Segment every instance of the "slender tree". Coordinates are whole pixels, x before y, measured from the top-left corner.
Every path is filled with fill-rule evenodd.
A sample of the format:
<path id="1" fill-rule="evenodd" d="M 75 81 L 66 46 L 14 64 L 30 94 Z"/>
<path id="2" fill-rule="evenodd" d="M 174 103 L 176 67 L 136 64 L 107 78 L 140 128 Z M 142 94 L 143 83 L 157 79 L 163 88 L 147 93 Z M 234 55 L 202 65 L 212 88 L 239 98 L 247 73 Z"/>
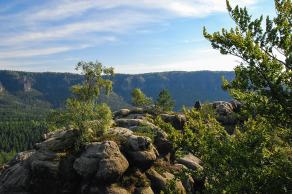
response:
<path id="1" fill-rule="evenodd" d="M 113 68 L 107 68 L 103 67 L 101 63 L 97 62 L 79 62 L 76 67 L 76 70 L 81 70 L 81 72 L 84 76 L 84 80 L 82 84 L 74 85 L 71 89 L 73 97 L 67 99 L 65 109 L 61 111 L 55 112 L 51 115 L 49 119 L 50 123 L 50 128 L 54 130 L 63 127 L 73 127 L 79 129 L 80 133 L 80 137 L 78 143 L 77 141 L 77 146 L 85 142 L 89 141 L 93 138 L 103 133 L 110 127 L 111 123 L 111 117 L 112 117 L 110 108 L 105 104 L 97 104 L 97 99 L 101 91 L 101 90 L 105 90 L 108 95 L 112 88 L 112 81 L 103 78 L 103 75 L 108 76 L 114 75 Z"/>

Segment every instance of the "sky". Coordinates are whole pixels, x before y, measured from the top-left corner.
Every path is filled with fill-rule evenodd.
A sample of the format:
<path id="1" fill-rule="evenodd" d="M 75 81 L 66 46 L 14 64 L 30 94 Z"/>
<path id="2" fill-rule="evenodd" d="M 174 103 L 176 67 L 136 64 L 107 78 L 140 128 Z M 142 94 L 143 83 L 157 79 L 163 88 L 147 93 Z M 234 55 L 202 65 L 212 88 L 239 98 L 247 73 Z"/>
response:
<path id="1" fill-rule="evenodd" d="M 229 71 L 239 64 L 240 60 L 232 56 L 224 56 L 212 48 L 209 42 L 202 35 L 203 25 L 211 32 L 217 31 L 223 28 L 229 28 L 235 26 L 226 11 L 225 0 L 0 0 L 0 69 L 39 72 L 74 72 L 74 68 L 79 61 L 99 61 L 105 66 L 114 68 L 116 73 L 126 73 L 133 74 L 151 72 L 174 71 L 189 71 L 210 70 L 215 71 L 224 70 Z M 254 18 L 261 14 L 268 15 L 274 15 L 274 5 L 272 0 L 231 0 L 232 5 L 246 6 Z"/>

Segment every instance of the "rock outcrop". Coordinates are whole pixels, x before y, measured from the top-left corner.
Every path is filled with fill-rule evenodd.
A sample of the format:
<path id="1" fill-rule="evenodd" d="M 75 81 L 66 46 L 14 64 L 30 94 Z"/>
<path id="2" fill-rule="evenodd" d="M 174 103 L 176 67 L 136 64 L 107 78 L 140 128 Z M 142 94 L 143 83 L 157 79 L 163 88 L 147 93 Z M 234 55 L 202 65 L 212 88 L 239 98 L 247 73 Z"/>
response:
<path id="1" fill-rule="evenodd" d="M 72 194 L 97 194 L 101 193 L 116 194 L 154 194 L 167 189 L 171 181 L 175 181 L 178 193 L 194 193 L 195 179 L 191 177 L 186 180 L 177 180 L 174 175 L 176 171 L 186 168 L 192 169 L 200 167 L 200 161 L 194 156 L 190 156 L 178 159 L 176 162 L 169 157 L 174 151 L 166 133 L 147 119 L 152 110 L 136 108 L 131 110 L 123 109 L 115 113 L 114 119 L 116 123 L 107 132 L 104 139 L 96 142 L 91 142 L 87 144 L 79 150 L 75 150 L 74 146 L 79 134 L 78 130 L 74 129 L 61 130 L 45 134 L 43 142 L 38 143 L 34 146 L 34 150 L 18 153 L 0 172 L 0 194 L 40 194 L 38 193 L 47 194 L 63 193 Z M 182 128 L 185 117 L 182 114 L 178 115 L 162 115 L 164 119 L 176 127 Z M 145 134 L 146 128 L 150 134 Z"/>
<path id="2" fill-rule="evenodd" d="M 236 112 L 237 114 L 240 110 L 242 106 L 243 105 L 239 102 L 235 100 L 233 100 L 229 102 L 223 101 L 216 101 L 212 103 L 212 106 L 215 110 L 218 116 L 217 115 L 217 120 L 223 124 L 224 125 L 234 125 L 239 122 L 239 120 L 236 116 Z"/>

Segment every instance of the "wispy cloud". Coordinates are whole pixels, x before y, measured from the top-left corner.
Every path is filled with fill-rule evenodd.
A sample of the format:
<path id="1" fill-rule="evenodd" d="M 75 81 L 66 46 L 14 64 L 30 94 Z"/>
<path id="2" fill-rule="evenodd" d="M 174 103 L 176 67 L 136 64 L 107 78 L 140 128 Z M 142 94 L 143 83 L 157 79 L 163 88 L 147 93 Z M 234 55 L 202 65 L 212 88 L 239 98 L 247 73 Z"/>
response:
<path id="1" fill-rule="evenodd" d="M 123 0 L 58 0 L 42 1 L 42 4 L 37 4 L 33 1 L 27 0 L 27 5 L 20 9 L 12 9 L 20 4 L 18 1 L 13 1 L 0 8 L 0 18 L 1 22 L 0 29 L 0 59 L 25 58 L 40 56 L 47 56 L 70 51 L 84 49 L 105 43 L 112 42 L 122 38 L 123 35 L 135 32 L 147 32 L 153 30 L 146 27 L 151 24 L 164 25 L 167 21 L 180 18 L 198 18 L 205 17 L 211 14 L 226 11 L 225 0 Z M 235 4 L 248 5 L 255 4 L 257 0 L 234 0 Z M 194 39 L 192 40 L 185 40 L 184 44 L 193 43 L 201 39 Z"/>

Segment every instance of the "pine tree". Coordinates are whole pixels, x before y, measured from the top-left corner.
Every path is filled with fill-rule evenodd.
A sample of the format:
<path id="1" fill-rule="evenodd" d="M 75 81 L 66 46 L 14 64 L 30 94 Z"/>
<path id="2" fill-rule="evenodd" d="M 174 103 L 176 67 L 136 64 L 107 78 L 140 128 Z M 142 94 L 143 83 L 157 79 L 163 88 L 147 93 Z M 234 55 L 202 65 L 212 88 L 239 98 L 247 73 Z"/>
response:
<path id="1" fill-rule="evenodd" d="M 170 94 L 168 90 L 164 89 L 160 92 L 155 104 L 157 107 L 163 111 L 172 111 L 175 105 L 175 103 Z"/>

